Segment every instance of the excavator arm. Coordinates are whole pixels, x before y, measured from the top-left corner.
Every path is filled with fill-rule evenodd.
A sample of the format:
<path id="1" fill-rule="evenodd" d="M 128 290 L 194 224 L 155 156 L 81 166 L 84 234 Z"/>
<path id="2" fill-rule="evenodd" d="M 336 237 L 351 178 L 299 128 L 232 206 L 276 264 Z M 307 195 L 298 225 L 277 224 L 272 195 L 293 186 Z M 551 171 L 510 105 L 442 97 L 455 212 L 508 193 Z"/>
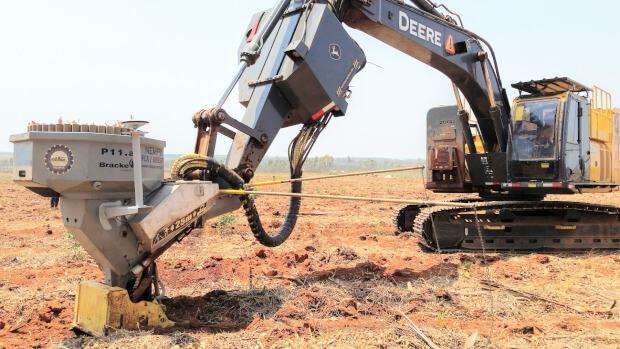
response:
<path id="1" fill-rule="evenodd" d="M 456 85 L 466 98 L 477 120 L 486 151 L 505 151 L 509 121 L 510 108 L 499 75 L 481 41 L 479 36 L 460 27 L 440 16 L 426 0 L 417 0 L 418 8 L 407 5 L 401 1 L 391 0 L 355 1 L 346 4 L 340 15 L 345 24 L 368 34 L 443 73 Z"/>
<path id="2" fill-rule="evenodd" d="M 510 121 L 510 109 L 490 45 L 477 35 L 459 26 L 449 17 L 443 17 L 427 0 L 416 0 L 417 8 L 395 0 L 342 0 L 320 1 L 280 0 L 270 11 L 260 12 L 253 17 L 242 39 L 239 51 L 240 63 L 239 70 L 216 106 L 198 111 L 193 120 L 198 132 L 195 157 L 182 158 L 173 169 L 173 176 L 182 179 L 207 179 L 218 182 L 221 187 L 240 188 L 252 179 L 257 168 L 281 128 L 303 124 L 302 132 L 291 146 L 291 177 L 298 177 L 311 146 L 332 117 L 346 115 L 349 84 L 366 63 L 364 52 L 345 30 L 344 25 L 360 30 L 440 71 L 452 81 L 458 101 L 461 91 L 469 103 L 479 128 L 483 148 L 479 154 L 470 129 L 469 116 L 459 104 L 463 138 L 472 154 L 466 158 L 463 151 L 448 150 L 451 167 L 448 178 L 458 177 L 462 189 L 466 165 L 477 170 L 471 175 L 473 187 L 482 188 L 489 182 L 496 182 L 507 174 L 505 157 Z M 280 232 L 274 238 L 264 231 L 250 197 L 242 197 L 241 201 L 254 233 L 261 242 L 269 246 L 277 245 L 286 240 L 294 226 L 300 198 L 291 199 L 289 215 Z M 239 89 L 239 102 L 246 108 L 242 121 L 238 121 L 221 108 L 236 85 Z M 232 138 L 233 142 L 225 164 L 214 163 L 213 156 L 218 134 Z M 228 201 L 227 209 L 239 207 L 232 198 L 221 198 L 221 202 Z M 290 188 L 297 193 L 301 191 L 301 183 Z M 448 183 L 447 190 L 454 190 L 454 183 Z"/>
<path id="3" fill-rule="evenodd" d="M 216 107 L 200 110 L 193 119 L 198 131 L 196 155 L 180 159 L 173 168 L 173 176 L 180 179 L 206 179 L 216 182 L 223 188 L 241 189 L 251 179 L 271 144 L 281 128 L 301 124 L 305 125 L 290 147 L 291 177 L 299 177 L 305 160 L 316 138 L 332 117 L 346 115 L 349 85 L 354 77 L 367 64 L 364 52 L 345 30 L 344 23 L 380 40 L 443 73 L 452 81 L 458 99 L 461 91 L 469 103 L 477 121 L 483 146 L 482 152 L 478 153 L 471 133 L 468 115 L 459 107 L 463 122 L 462 132 L 473 156 L 467 157 L 469 168 L 484 168 L 472 175 L 474 187 L 481 188 L 493 177 L 506 176 L 505 156 L 510 119 L 508 102 L 493 59 L 485 49 L 482 38 L 456 25 L 454 21 L 444 17 L 426 0 L 416 0 L 418 8 L 393 0 L 348 0 L 320 1 L 280 0 L 272 10 L 255 14 L 243 37 L 239 51 L 240 67 Z M 243 195 L 241 202 L 254 234 L 260 242 L 268 246 L 276 246 L 284 242 L 294 227 L 300 203 L 300 198 L 292 198 L 286 222 L 274 237 L 264 231 L 251 197 Z M 239 102 L 246 108 L 242 121 L 238 121 L 221 108 L 236 85 L 239 89 Z M 218 133 L 231 138 L 233 142 L 224 165 L 213 160 Z M 448 149 L 450 159 L 459 158 L 453 162 L 462 184 L 466 165 L 465 154 Z M 221 206 L 230 209 L 240 206 L 236 197 L 222 197 L 217 207 L 204 217 L 209 218 L 221 213 Z M 301 183 L 296 183 L 290 189 L 295 193 L 301 192 Z"/>
<path id="4" fill-rule="evenodd" d="M 479 126 L 485 152 L 506 152 L 510 107 L 495 65 L 478 36 L 441 17 L 426 0 L 416 0 L 420 9 L 395 0 L 292 1 L 279 1 L 273 10 L 255 15 L 244 36 L 240 51 L 242 69 L 230 85 L 239 84 L 239 100 L 247 109 L 240 123 L 229 116 L 218 106 L 198 113 L 194 121 L 199 130 L 196 152 L 211 157 L 218 132 L 234 139 L 225 165 L 250 180 L 271 143 L 281 128 L 315 121 L 326 114 L 345 115 L 347 106 L 348 86 L 351 80 L 366 64 L 363 52 L 344 30 L 342 23 L 364 32 L 380 40 L 443 73 L 454 83 L 467 99 Z M 247 48 L 257 46 L 256 37 L 261 37 L 262 46 L 259 50 Z M 222 123 L 238 128 L 238 133 L 222 127 Z M 468 144 L 475 143 L 469 138 Z"/>
<path id="5" fill-rule="evenodd" d="M 329 4 L 316 1 L 301 1 L 281 0 L 272 10 L 259 13 L 254 16 L 243 37 L 239 53 L 241 60 L 240 69 L 216 107 L 199 111 L 193 119 L 199 131 L 196 146 L 197 153 L 213 157 L 213 145 L 219 133 L 232 138 L 233 142 L 226 161 L 226 167 L 235 170 L 244 180 L 249 181 L 281 128 L 302 124 L 315 123 L 327 115 L 341 116 L 346 113 L 350 81 L 367 64 L 363 51 L 345 30 Z M 240 123 L 220 108 L 236 84 L 239 90 L 239 101 L 246 109 Z M 231 131 L 227 126 L 231 126 L 237 131 Z"/>

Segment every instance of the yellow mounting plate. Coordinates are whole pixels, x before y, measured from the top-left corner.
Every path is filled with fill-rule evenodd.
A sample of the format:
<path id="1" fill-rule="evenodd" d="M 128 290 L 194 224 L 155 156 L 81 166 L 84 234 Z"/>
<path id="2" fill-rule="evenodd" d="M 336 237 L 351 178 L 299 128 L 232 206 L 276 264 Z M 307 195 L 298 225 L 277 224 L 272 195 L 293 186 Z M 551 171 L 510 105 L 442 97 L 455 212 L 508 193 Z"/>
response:
<path id="1" fill-rule="evenodd" d="M 132 303 L 125 289 L 105 285 L 92 281 L 86 281 L 79 284 L 76 300 L 73 327 L 94 336 L 104 336 L 114 330 L 121 329 L 129 330 L 158 329 L 173 327 L 175 323 L 168 319 L 161 305 L 156 303 L 143 301 L 138 303 Z"/>

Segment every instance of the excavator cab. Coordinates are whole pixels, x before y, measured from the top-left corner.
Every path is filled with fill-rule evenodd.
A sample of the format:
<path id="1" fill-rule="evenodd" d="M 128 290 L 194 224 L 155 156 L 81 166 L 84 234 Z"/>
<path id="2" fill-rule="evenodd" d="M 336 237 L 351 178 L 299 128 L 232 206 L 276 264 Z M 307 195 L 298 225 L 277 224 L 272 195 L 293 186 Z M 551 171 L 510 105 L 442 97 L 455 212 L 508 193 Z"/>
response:
<path id="1" fill-rule="evenodd" d="M 558 181 L 562 178 L 560 172 L 561 162 L 560 149 L 562 121 L 573 123 L 577 117 L 573 113 L 562 115 L 562 111 L 571 112 L 564 107 L 563 95 L 519 100 L 515 106 L 512 119 L 512 139 L 509 166 L 509 178 L 513 181 L 529 182 L 533 180 L 552 181 Z"/>
<path id="2" fill-rule="evenodd" d="M 612 182 L 612 155 L 617 156 L 617 152 L 612 151 L 614 140 L 618 138 L 613 132 L 613 119 L 610 107 L 602 108 L 588 98 L 593 90 L 568 78 L 555 78 L 519 83 L 512 85 L 521 92 L 521 96 L 515 99 L 512 116 L 508 166 L 508 181 L 502 185 L 513 192 L 528 194 L 573 193 L 596 189 L 608 190 L 615 187 Z M 601 119 L 599 110 L 609 110 L 609 117 Z M 593 96 L 604 93 L 601 89 L 595 88 Z M 596 175 L 602 172 L 604 176 Z"/>
<path id="3" fill-rule="evenodd" d="M 513 143 L 512 152 L 513 160 L 520 161 L 556 161 L 558 157 L 556 153 L 558 137 L 556 131 L 557 127 L 558 115 L 560 111 L 560 100 L 556 98 L 533 101 L 526 101 L 517 106 L 513 121 Z M 545 176 L 550 175 L 557 178 L 557 172 L 546 171 Z"/>

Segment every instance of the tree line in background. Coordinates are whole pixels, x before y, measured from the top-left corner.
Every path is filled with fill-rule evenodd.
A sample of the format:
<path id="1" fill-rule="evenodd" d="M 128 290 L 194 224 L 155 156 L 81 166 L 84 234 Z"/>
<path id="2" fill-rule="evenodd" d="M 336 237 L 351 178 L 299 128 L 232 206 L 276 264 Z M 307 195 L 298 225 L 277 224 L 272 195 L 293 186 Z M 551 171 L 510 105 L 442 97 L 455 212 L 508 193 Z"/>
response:
<path id="1" fill-rule="evenodd" d="M 422 165 L 426 164 L 423 159 L 397 159 L 375 158 L 357 158 L 351 157 L 337 158 L 327 155 L 324 156 L 308 158 L 304 166 L 304 171 L 318 173 L 345 172 L 369 171 Z M 258 173 L 289 173 L 289 162 L 287 157 L 268 157 L 263 160 L 258 169 Z M 166 169 L 170 168 L 172 163 L 178 156 L 176 155 L 167 155 L 165 163 Z M 222 156 L 216 156 L 217 161 L 224 163 L 226 159 Z"/>
<path id="2" fill-rule="evenodd" d="M 12 172 L 13 165 L 14 165 L 12 156 L 8 155 L 4 155 L 0 154 L 0 173 L 7 173 Z"/>
<path id="3" fill-rule="evenodd" d="M 342 158 L 337 158 L 328 155 L 324 156 L 308 158 L 303 169 L 307 172 L 327 173 L 332 172 L 368 171 L 419 165 L 425 164 L 422 159 L 405 159 L 401 160 L 397 159 L 371 158 L 354 158 L 350 157 Z M 284 157 L 268 157 L 260 165 L 258 171 L 269 173 L 285 173 L 289 172 L 289 165 L 288 158 Z M 13 159 L 11 154 L 0 154 L 0 172 L 7 173 L 12 171 L 13 165 Z M 165 161 L 165 169 L 169 168 L 178 155 L 167 155 Z M 217 160 L 223 162 L 225 158 L 217 157 Z"/>
<path id="4" fill-rule="evenodd" d="M 350 157 L 342 158 L 335 158 L 326 154 L 325 156 L 308 158 L 303 168 L 307 172 L 316 172 L 320 173 L 331 172 L 369 171 L 409 166 L 420 165 L 425 161 L 418 159 L 405 159 L 401 160 L 397 159 L 371 158 L 354 158 Z M 289 171 L 289 165 L 288 158 L 282 157 L 272 157 L 264 160 L 259 167 L 259 172 L 276 173 Z"/>

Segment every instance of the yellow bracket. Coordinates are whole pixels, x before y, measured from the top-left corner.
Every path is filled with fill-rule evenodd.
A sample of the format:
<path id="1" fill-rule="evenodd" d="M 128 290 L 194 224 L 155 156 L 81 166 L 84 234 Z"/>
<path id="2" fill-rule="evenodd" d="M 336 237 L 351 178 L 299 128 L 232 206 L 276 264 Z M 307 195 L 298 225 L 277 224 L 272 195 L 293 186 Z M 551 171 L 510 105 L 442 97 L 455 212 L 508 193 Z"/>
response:
<path id="1" fill-rule="evenodd" d="M 91 335 L 99 337 L 108 335 L 112 331 L 120 329 L 129 330 L 159 329 L 170 328 L 176 324 L 168 319 L 162 306 L 156 303 L 143 301 L 135 304 L 130 300 L 127 290 L 121 288 L 108 286 L 92 281 L 86 281 L 79 284 L 75 306 L 73 327 Z"/>

